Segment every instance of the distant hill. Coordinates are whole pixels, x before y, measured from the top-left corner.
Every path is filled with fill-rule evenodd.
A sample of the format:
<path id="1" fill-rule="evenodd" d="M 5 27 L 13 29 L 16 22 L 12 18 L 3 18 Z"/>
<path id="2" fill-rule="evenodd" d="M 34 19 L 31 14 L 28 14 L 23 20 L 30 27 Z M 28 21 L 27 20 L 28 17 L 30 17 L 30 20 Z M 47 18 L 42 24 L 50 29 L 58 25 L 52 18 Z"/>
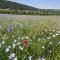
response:
<path id="1" fill-rule="evenodd" d="M 40 9 L 29 6 L 22 4 L 10 1 L 4 0 L 0 0 L 0 8 L 6 9 L 5 8 L 13 9 L 17 10 L 15 9 L 26 10 L 38 10 Z"/>
<path id="2" fill-rule="evenodd" d="M 60 15 L 60 9 L 40 9 L 33 7 L 22 4 L 10 1 L 6 0 L 0 0 L 0 13 L 1 13 L 5 14 L 3 13 L 8 14 L 21 14 L 34 15 Z"/>

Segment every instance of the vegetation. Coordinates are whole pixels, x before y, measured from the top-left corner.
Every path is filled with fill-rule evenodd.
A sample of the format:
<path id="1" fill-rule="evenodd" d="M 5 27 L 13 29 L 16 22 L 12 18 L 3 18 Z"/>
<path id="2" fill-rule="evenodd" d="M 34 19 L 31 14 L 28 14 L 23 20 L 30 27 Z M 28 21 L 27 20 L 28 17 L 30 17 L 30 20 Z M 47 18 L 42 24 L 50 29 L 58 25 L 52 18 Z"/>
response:
<path id="1" fill-rule="evenodd" d="M 57 9 L 40 9 L 29 6 L 21 4 L 18 3 L 5 0 L 0 0 L 0 13 L 1 13 L 5 14 L 3 13 L 8 14 L 20 14 L 33 15 L 60 15 L 60 9 L 56 10 Z"/>
<path id="2" fill-rule="evenodd" d="M 51 20 L 41 21 L 33 20 L 35 21 L 29 20 L 25 20 L 27 21 L 22 20 L 18 20 L 14 19 L 13 21 L 12 19 L 6 20 L 8 19 L 4 20 L 4 19 L 0 17 L 0 60 L 5 60 L 3 59 L 10 60 L 31 60 L 29 59 L 36 60 L 42 59 L 47 60 L 60 60 L 60 25 L 58 25 L 58 22 L 52 21 Z"/>
<path id="3" fill-rule="evenodd" d="M 4 8 L 2 9 L 8 8 L 14 10 L 38 10 L 38 8 L 36 8 L 29 6 L 22 4 L 21 4 L 14 2 L 4 0 L 0 0 L 0 8 Z"/>

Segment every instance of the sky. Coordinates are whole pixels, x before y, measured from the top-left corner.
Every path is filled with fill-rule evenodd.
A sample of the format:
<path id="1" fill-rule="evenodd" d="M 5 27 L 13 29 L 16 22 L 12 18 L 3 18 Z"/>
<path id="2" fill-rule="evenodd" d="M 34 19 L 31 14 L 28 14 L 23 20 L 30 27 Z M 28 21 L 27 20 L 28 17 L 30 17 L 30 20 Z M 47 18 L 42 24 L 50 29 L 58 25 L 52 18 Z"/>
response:
<path id="1" fill-rule="evenodd" d="M 47 9 L 60 9 L 60 0 L 10 0 L 8 1 L 13 1 L 19 3 L 31 6 L 38 8 Z"/>

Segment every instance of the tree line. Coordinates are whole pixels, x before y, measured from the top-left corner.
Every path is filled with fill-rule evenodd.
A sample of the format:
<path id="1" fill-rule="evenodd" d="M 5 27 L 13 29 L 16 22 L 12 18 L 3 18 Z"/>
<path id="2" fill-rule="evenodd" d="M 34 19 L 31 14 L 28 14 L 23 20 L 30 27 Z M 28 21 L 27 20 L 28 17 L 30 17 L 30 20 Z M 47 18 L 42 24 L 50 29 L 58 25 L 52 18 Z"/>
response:
<path id="1" fill-rule="evenodd" d="M 21 15 L 19 14 L 30 15 L 60 15 L 60 11 L 47 10 L 42 9 L 40 10 L 17 10 L 5 9 L 0 9 L 0 13 L 5 14 L 17 14 Z"/>

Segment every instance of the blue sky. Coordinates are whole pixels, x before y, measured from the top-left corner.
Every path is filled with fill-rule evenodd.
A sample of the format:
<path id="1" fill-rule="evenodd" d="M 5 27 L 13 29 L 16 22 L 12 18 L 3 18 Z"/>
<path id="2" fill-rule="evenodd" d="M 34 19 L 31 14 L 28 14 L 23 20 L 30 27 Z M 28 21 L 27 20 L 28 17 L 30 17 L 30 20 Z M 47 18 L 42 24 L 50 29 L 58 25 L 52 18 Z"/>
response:
<path id="1" fill-rule="evenodd" d="M 45 9 L 60 9 L 60 0 L 9 0 L 12 1 L 24 4 L 35 7 Z"/>

